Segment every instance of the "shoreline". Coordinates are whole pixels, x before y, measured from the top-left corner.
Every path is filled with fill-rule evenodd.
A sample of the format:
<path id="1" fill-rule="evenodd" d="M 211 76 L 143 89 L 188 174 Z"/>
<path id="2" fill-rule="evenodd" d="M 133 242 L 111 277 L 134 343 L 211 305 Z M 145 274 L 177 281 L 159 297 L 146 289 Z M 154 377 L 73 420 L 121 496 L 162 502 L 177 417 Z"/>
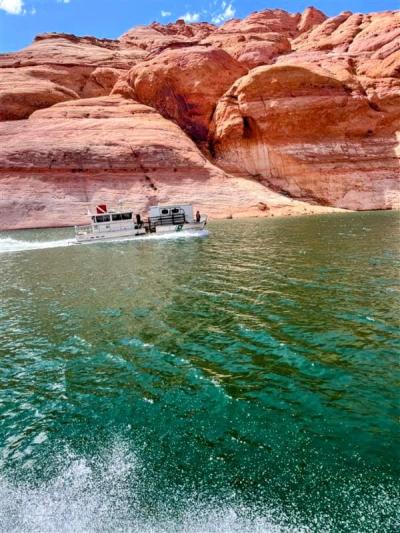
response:
<path id="1" fill-rule="evenodd" d="M 352 210 L 326 207 L 324 206 L 312 206 L 319 208 L 325 208 L 312 211 L 303 212 L 295 209 L 289 212 L 287 209 L 277 209 L 264 214 L 239 213 L 226 216 L 227 215 L 215 216 L 209 216 L 209 222 L 221 221 L 240 220 L 270 219 L 272 218 L 281 219 L 311 216 L 338 214 L 345 214 L 389 212 L 395 212 L 400 214 L 400 208 L 382 209 Z M 4 229 L 0 227 L 0 237 L 2 233 L 9 233 L 21 231 L 38 230 L 73 229 L 75 225 L 42 225 L 40 226 L 24 226 Z"/>

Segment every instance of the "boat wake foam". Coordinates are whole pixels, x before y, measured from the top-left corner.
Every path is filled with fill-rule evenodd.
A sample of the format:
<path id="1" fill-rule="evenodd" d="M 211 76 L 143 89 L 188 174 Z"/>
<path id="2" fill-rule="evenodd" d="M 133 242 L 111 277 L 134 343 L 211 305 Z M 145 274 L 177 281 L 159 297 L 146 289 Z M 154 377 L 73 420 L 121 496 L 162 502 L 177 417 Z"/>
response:
<path id="1" fill-rule="evenodd" d="M 153 501 L 148 491 L 147 480 L 139 474 L 147 471 L 141 467 L 139 458 L 123 443 L 115 443 L 106 453 L 91 457 L 79 456 L 67 451 L 52 459 L 61 462 L 57 474 L 46 482 L 24 477 L 24 481 L 17 482 L 0 476 L 0 531 L 49 532 L 94 532 L 121 531 L 147 533 L 279 533 L 310 532 L 310 528 L 295 524 L 283 513 L 250 508 L 243 504 L 216 498 L 211 501 L 194 495 L 178 495 L 176 503 L 166 501 L 160 509 L 151 505 L 146 510 L 146 502 Z"/>
<path id="2" fill-rule="evenodd" d="M 9 237 L 4 238 L 0 238 L 0 253 L 8 253 L 57 248 L 65 247 L 73 245 L 77 245 L 76 241 L 72 238 L 52 241 L 31 241 L 15 239 Z M 208 236 L 208 230 L 203 230 L 199 231 L 187 231 L 177 232 L 161 235 L 150 235 L 119 239 L 104 241 L 99 241 L 85 244 L 95 244 L 116 243 L 138 241 L 148 241 L 173 240 L 185 238 L 202 237 Z"/>
<path id="3" fill-rule="evenodd" d="M 164 240 L 173 240 L 185 238 L 201 237 L 205 237 L 209 235 L 208 230 L 204 229 L 202 230 L 188 230 L 177 232 L 173 232 L 159 235 L 155 234 L 146 235 L 142 236 L 134 237 L 131 239 L 122 239 L 123 240 L 130 240 L 128 241 L 137 240 L 141 241 Z M 117 242 L 116 240 L 111 242 Z"/>
<path id="4" fill-rule="evenodd" d="M 25 251 L 46 249 L 64 247 L 68 246 L 74 243 L 73 239 L 67 239 L 52 241 L 29 241 L 14 239 L 10 237 L 0 238 L 0 253 L 8 253 Z"/>

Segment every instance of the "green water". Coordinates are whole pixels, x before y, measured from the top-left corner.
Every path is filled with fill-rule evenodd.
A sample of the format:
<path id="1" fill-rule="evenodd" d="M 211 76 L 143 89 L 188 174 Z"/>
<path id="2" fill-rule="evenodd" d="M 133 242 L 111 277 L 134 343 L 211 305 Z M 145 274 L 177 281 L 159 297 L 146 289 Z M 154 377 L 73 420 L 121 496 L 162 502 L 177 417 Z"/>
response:
<path id="1" fill-rule="evenodd" d="M 68 247 L 69 230 L 18 232 L 0 235 L 0 531 L 102 531 L 279 532 L 283 531 L 386 532 L 399 531 L 400 490 L 399 373 L 399 216 L 395 213 L 381 212 L 280 219 L 213 222 L 209 238 L 180 238 Z"/>

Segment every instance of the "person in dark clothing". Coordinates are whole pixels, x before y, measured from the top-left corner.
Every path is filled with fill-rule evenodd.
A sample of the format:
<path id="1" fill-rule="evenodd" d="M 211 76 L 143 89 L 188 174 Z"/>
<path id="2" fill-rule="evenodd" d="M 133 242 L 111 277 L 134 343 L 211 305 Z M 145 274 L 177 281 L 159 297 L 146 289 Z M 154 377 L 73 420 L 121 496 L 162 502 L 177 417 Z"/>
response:
<path id="1" fill-rule="evenodd" d="M 197 209 L 196 216 L 196 222 L 199 223 L 201 219 L 200 211 L 198 210 Z"/>

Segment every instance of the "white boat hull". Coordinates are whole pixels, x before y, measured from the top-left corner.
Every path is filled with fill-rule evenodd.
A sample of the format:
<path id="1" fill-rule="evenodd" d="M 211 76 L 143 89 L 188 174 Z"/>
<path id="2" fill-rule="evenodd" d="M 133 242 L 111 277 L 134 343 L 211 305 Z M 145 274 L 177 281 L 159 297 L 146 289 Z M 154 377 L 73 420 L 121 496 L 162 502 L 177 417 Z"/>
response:
<path id="1" fill-rule="evenodd" d="M 76 240 L 79 244 L 83 243 L 87 243 L 107 241 L 129 239 L 131 239 L 137 236 L 141 236 L 146 235 L 146 230 L 143 228 L 139 229 L 127 230 L 121 230 L 102 232 L 89 232 L 85 234 L 76 234 Z"/>

